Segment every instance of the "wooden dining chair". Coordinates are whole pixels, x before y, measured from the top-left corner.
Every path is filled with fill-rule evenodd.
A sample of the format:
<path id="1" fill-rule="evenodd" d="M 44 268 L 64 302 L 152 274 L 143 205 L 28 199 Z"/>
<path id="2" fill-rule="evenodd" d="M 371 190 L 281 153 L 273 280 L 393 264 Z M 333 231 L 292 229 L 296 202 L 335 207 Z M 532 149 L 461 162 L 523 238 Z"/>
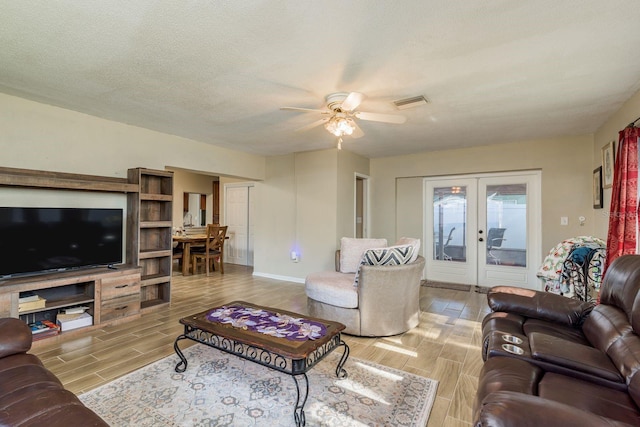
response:
<path id="1" fill-rule="evenodd" d="M 179 265 L 180 269 L 182 267 L 183 257 L 183 244 L 181 243 L 174 243 L 174 246 L 172 250 L 172 261 L 178 260 Z"/>
<path id="2" fill-rule="evenodd" d="M 204 261 L 206 268 L 206 274 L 209 275 L 211 265 L 214 260 L 218 262 L 221 274 L 224 274 L 224 266 L 223 262 L 224 250 L 224 243 L 228 226 L 222 226 L 211 224 L 207 225 L 207 226 L 207 238 L 204 247 L 200 248 L 194 248 L 191 252 L 191 263 L 193 267 L 193 273 L 197 271 L 199 261 Z"/>

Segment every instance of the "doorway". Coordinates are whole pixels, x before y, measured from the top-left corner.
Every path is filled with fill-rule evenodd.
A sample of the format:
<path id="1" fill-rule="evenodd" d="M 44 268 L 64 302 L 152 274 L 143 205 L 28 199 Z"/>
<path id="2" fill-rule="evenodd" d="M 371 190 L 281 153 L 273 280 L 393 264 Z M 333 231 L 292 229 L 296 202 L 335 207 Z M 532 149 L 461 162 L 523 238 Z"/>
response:
<path id="1" fill-rule="evenodd" d="M 425 271 L 427 280 L 483 286 L 510 285 L 534 289 L 538 287 L 536 273 L 540 263 L 541 229 L 540 172 L 527 172 L 434 178 L 428 178 L 424 180 L 425 202 L 425 256 L 427 263 Z"/>
<path id="2" fill-rule="evenodd" d="M 355 173 L 355 215 L 354 222 L 355 232 L 354 236 L 357 238 L 363 238 L 368 237 L 368 204 L 369 178 L 368 176 Z"/>

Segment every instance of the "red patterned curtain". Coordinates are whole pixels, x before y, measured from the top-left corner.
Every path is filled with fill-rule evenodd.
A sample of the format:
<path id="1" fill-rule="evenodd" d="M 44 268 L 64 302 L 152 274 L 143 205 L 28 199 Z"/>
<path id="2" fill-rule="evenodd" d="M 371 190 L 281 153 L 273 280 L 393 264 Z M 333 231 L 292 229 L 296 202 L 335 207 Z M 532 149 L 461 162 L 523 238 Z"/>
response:
<path id="1" fill-rule="evenodd" d="M 638 213 L 637 193 L 638 177 L 638 139 L 640 135 L 640 128 L 634 127 L 628 127 L 619 132 L 619 139 L 617 155 L 615 161 L 613 185 L 611 199 L 608 234 L 607 239 L 607 254 L 604 272 L 613 260 L 622 255 L 636 253 L 636 237 Z"/>

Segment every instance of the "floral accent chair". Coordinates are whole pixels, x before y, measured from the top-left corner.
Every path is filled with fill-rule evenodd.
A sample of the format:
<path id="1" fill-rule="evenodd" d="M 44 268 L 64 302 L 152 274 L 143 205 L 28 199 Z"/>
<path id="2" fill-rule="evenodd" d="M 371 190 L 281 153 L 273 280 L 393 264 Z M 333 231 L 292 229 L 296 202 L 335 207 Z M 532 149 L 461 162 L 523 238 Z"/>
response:
<path id="1" fill-rule="evenodd" d="M 341 238 L 341 249 L 336 252 L 336 270 L 313 273 L 306 277 L 305 286 L 308 311 L 311 316 L 339 322 L 346 326 L 345 333 L 358 336 L 388 336 L 402 333 L 417 326 L 419 322 L 419 292 L 425 261 L 418 253 L 420 246 L 420 240 L 411 238 L 402 238 L 392 246 L 387 246 L 387 239 L 367 239 Z"/>

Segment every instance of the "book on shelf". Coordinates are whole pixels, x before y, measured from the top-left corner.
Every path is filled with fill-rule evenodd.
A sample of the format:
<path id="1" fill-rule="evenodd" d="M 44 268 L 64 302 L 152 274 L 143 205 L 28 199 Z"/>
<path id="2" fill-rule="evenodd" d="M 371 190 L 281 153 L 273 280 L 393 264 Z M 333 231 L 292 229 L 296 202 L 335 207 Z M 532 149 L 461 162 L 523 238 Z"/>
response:
<path id="1" fill-rule="evenodd" d="M 75 307 L 67 308 L 63 311 L 66 312 L 63 314 L 79 314 L 83 313 L 90 308 L 87 306 L 77 306 Z"/>
<path id="2" fill-rule="evenodd" d="M 60 327 L 54 323 L 49 320 L 44 320 L 31 323 L 29 325 L 33 335 L 38 335 L 48 333 L 55 335 L 60 331 Z"/>
<path id="3" fill-rule="evenodd" d="M 43 298 L 39 296 L 37 296 L 38 299 L 33 301 L 21 302 L 19 301 L 18 307 L 18 311 L 21 312 L 40 309 L 41 308 L 45 308 L 46 304 L 46 299 Z"/>
<path id="4" fill-rule="evenodd" d="M 32 291 L 24 291 L 26 292 L 21 292 L 19 295 L 19 304 L 25 303 L 27 302 L 38 301 L 40 297 L 34 292 Z"/>

